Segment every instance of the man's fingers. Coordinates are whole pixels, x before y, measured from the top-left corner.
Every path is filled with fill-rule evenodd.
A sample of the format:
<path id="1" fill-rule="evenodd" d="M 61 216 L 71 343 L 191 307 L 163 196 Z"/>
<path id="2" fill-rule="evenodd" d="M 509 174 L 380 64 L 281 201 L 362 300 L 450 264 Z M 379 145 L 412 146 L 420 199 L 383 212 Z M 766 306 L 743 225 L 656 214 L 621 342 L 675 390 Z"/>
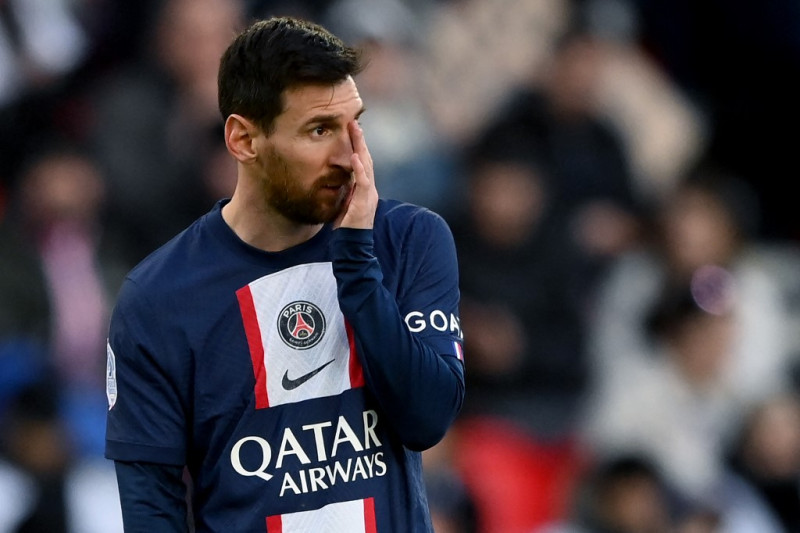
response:
<path id="1" fill-rule="evenodd" d="M 359 154 L 354 152 L 351 156 L 351 165 L 353 169 L 353 173 L 355 180 L 354 186 L 357 186 L 360 182 L 362 185 L 368 185 L 370 182 L 370 176 L 368 175 L 359 155 Z"/>
<path id="2" fill-rule="evenodd" d="M 361 160 L 362 166 L 371 180 L 372 164 L 371 156 L 367 147 L 363 132 L 363 131 L 356 120 L 350 122 L 349 126 L 352 146 L 355 154 L 358 154 Z"/>
<path id="3" fill-rule="evenodd" d="M 350 161 L 352 173 L 352 185 L 349 196 L 344 204 L 343 212 L 338 223 L 342 227 L 368 229 L 373 227 L 375 213 L 378 200 L 378 195 L 375 185 L 371 158 L 365 142 L 362 130 L 356 121 L 352 121 L 347 125 L 353 150 Z"/>
<path id="4" fill-rule="evenodd" d="M 352 147 L 355 152 L 361 151 L 366 148 L 363 132 L 359 124 L 356 120 L 352 120 L 348 124 Z"/>
<path id="5" fill-rule="evenodd" d="M 333 227 L 336 228 L 340 227 L 345 216 L 348 210 L 354 194 L 356 186 L 355 183 L 352 183 L 342 203 L 342 210 L 336 218 L 333 223 Z"/>

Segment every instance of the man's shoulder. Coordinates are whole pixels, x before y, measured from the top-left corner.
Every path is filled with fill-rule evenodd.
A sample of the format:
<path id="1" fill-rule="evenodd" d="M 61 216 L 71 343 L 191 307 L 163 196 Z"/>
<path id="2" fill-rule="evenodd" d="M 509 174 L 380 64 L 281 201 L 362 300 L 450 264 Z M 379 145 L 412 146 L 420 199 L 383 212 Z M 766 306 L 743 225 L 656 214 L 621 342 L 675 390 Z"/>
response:
<path id="1" fill-rule="evenodd" d="M 163 278 L 170 278 L 170 276 L 163 276 L 159 274 L 166 270 L 173 269 L 176 264 L 180 264 L 185 255 L 185 242 L 184 231 L 174 237 L 150 253 L 135 266 L 129 273 L 128 278 L 135 280 L 140 283 L 151 283 Z"/>
<path id="2" fill-rule="evenodd" d="M 419 205 L 393 200 L 385 200 L 380 203 L 376 213 L 374 234 L 376 253 L 386 269 L 391 262 L 386 258 L 395 258 L 407 263 L 423 261 L 427 257 L 444 258 L 454 246 L 452 233 L 445 219 L 433 210 Z"/>
<path id="3" fill-rule="evenodd" d="M 421 230 L 435 226 L 447 226 L 443 218 L 439 214 L 428 208 L 423 206 L 402 201 L 390 199 L 381 199 L 379 202 L 375 219 L 376 230 L 386 229 L 393 232 L 400 230 L 407 230 L 414 228 Z"/>
<path id="4" fill-rule="evenodd" d="M 149 254 L 130 270 L 126 278 L 128 284 L 132 283 L 137 286 L 151 292 L 163 292 L 170 287 L 181 285 L 202 267 L 203 263 L 212 263 L 221 256 L 213 238 L 209 238 L 204 228 L 204 217 L 202 217 Z"/>

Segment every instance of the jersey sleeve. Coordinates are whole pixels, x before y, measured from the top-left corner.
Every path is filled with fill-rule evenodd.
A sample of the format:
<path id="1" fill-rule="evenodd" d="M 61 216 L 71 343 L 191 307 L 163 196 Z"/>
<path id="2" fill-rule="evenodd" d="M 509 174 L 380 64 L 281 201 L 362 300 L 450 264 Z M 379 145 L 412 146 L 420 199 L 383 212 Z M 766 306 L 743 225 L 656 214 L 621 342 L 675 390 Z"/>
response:
<path id="1" fill-rule="evenodd" d="M 186 363 L 181 360 L 181 352 L 169 346 L 166 319 L 158 306 L 149 301 L 140 287 L 129 279 L 124 283 L 111 319 L 108 342 L 108 369 L 109 409 L 107 416 L 105 456 L 110 459 L 132 462 L 138 461 L 183 466 L 186 459 L 187 406 L 191 405 L 187 395 L 189 376 Z"/>
<path id="2" fill-rule="evenodd" d="M 461 332 L 458 323 L 458 275 L 455 248 L 450 231 L 440 217 L 426 210 L 427 215 L 418 221 L 412 222 L 399 238 L 403 245 L 395 251 L 399 262 L 396 267 L 403 274 L 395 297 L 383 284 L 383 272 L 374 252 L 374 231 L 346 228 L 336 229 L 333 241 L 333 270 L 336 278 L 340 308 L 353 330 L 368 386 L 386 412 L 394 429 L 406 447 L 419 450 L 429 448 L 441 439 L 459 412 L 464 399 L 464 376 Z"/>
<path id="3" fill-rule="evenodd" d="M 119 491 L 124 528 L 126 532 L 140 532 L 187 533 L 189 529 L 187 518 L 187 491 L 183 479 L 183 467 L 140 462 L 130 463 L 115 460 L 115 468 Z"/>

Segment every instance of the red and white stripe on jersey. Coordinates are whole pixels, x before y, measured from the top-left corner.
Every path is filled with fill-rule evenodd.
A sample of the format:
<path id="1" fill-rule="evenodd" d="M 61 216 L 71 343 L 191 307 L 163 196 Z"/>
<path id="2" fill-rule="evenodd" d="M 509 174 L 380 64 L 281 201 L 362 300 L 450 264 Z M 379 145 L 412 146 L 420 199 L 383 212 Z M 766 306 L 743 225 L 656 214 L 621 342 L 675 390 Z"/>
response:
<path id="1" fill-rule="evenodd" d="M 350 501 L 330 504 L 320 509 L 270 516 L 266 518 L 267 533 L 303 533 L 311 531 L 315 531 L 330 533 L 377 533 L 373 497 L 367 499 Z"/>
<path id="2" fill-rule="evenodd" d="M 239 289 L 237 294 L 256 380 L 255 388 L 256 408 L 262 408 L 340 394 L 346 390 L 364 385 L 363 371 L 357 357 L 353 333 L 339 309 L 336 283 L 330 263 L 311 263 L 296 266 L 262 277 Z M 307 302 L 316 307 L 324 318 L 324 332 L 316 344 L 303 350 L 285 343 L 281 335 L 281 313 L 290 303 Z M 285 378 L 303 382 L 295 387 L 285 388 Z M 314 373 L 312 378 L 301 380 L 310 373 Z M 314 326 L 321 332 L 321 323 Z"/>

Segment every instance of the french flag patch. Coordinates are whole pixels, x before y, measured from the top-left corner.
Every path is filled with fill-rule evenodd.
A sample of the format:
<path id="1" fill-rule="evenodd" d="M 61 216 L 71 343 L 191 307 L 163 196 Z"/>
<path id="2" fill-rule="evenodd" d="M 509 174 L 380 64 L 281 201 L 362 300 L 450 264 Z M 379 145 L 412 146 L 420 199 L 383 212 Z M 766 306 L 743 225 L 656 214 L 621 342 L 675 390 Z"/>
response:
<path id="1" fill-rule="evenodd" d="M 456 356 L 460 361 L 464 361 L 464 357 L 463 348 L 460 342 L 456 341 L 453 341 L 454 352 Z"/>

